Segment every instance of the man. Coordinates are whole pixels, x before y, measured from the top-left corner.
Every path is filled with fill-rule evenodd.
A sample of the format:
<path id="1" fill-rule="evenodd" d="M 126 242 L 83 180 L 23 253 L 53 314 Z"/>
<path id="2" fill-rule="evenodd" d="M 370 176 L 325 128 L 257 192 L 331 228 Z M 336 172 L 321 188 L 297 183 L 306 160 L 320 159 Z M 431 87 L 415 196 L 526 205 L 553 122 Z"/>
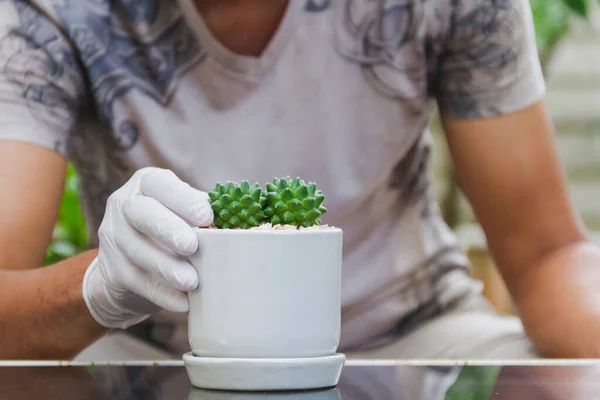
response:
<path id="1" fill-rule="evenodd" d="M 0 0 L 0 165 L 2 188 L 0 195 L 0 356 L 4 358 L 69 358 L 112 329 L 125 329 L 178 357 L 188 348 L 185 323 L 186 292 L 199 286 L 198 277 L 184 258 L 199 247 L 190 226 L 209 226 L 213 216 L 204 194 L 218 181 L 246 179 L 263 183 L 277 176 L 299 176 L 317 183 L 326 195 L 326 223 L 344 228 L 345 240 L 341 350 L 356 356 L 405 358 L 462 357 L 594 357 L 600 355 L 599 249 L 589 242 L 565 192 L 564 177 L 553 146 L 552 129 L 543 106 L 544 84 L 537 57 L 531 14 L 526 0 L 379 0 L 269 0 L 155 0 L 146 2 L 93 0 Z M 487 235 L 489 246 L 518 305 L 527 334 L 517 319 L 497 316 L 481 297 L 479 284 L 469 279 L 467 261 L 441 217 L 430 189 L 430 145 L 424 132 L 433 100 L 437 103 L 459 179 Z M 85 214 L 95 249 L 39 270 L 56 217 L 68 157 L 80 173 Z"/>

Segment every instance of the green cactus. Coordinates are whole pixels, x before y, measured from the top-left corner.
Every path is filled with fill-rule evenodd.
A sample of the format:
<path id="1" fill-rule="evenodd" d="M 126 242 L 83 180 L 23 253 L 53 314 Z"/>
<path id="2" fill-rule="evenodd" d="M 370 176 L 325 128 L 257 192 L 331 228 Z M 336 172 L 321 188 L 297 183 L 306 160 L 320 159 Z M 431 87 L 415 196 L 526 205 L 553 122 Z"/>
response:
<path id="1" fill-rule="evenodd" d="M 231 229 L 238 228 L 247 229 L 258 226 L 265 222 L 265 215 L 263 209 L 266 203 L 266 197 L 264 192 L 258 184 L 250 185 L 248 181 L 243 181 L 239 184 L 228 181 L 225 185 L 217 183 L 214 189 L 208 193 L 211 206 L 214 212 L 214 223 L 217 228 L 226 229 Z"/>
<path id="2" fill-rule="evenodd" d="M 264 212 L 269 222 L 274 225 L 292 225 L 298 227 L 308 227 L 318 225 L 321 223 L 320 217 L 328 211 L 322 204 L 325 196 L 317 189 L 314 183 L 305 184 L 305 181 L 299 178 L 292 180 L 288 177 L 282 179 L 276 178 L 270 183 L 266 185 L 267 193 L 267 202 Z"/>

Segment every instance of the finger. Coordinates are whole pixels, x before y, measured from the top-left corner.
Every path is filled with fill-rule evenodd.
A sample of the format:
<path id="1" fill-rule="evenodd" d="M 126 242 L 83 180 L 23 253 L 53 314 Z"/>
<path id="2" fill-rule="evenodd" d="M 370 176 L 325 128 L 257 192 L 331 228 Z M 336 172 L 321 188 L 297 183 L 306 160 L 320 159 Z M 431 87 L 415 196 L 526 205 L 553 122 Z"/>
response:
<path id="1" fill-rule="evenodd" d="M 142 297 L 147 299 L 161 308 L 168 311 L 177 312 L 185 312 L 189 311 L 189 301 L 186 293 L 180 291 L 168 285 L 157 277 L 141 269 L 131 265 L 124 274 L 125 283 L 132 292 Z"/>
<path id="2" fill-rule="evenodd" d="M 125 217 L 129 224 L 142 233 L 162 244 L 177 254 L 184 256 L 188 256 L 196 252 L 198 248 L 198 239 L 192 227 L 170 210 L 153 198 L 142 196 L 135 196 L 128 199 L 123 205 L 123 212 Z"/>
<path id="3" fill-rule="evenodd" d="M 129 235 L 129 241 L 123 246 L 119 245 L 121 250 L 131 263 L 144 270 L 154 275 L 171 286 L 181 291 L 190 291 L 195 289 L 198 285 L 198 274 L 195 268 L 189 263 L 170 252 L 157 248 L 155 244 L 146 237 L 134 231 L 134 235 Z"/>
<path id="4" fill-rule="evenodd" d="M 198 190 L 193 188 L 188 184 L 182 181 L 170 170 L 158 169 L 151 169 L 140 178 L 140 190 L 144 195 L 155 199 L 194 226 L 199 227 L 207 227 L 212 224 L 214 216 L 207 193 Z"/>

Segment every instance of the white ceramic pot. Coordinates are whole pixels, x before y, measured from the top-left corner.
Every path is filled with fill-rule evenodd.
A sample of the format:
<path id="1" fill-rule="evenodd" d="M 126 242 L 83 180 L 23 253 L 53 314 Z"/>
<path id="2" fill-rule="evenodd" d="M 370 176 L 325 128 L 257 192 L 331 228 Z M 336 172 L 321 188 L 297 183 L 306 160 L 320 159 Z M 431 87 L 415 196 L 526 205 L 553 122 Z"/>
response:
<path id="1" fill-rule="evenodd" d="M 190 294 L 189 339 L 193 355 L 200 357 L 248 358 L 296 358 L 328 356 L 336 352 L 340 340 L 341 303 L 342 230 L 338 229 L 316 230 L 237 230 L 197 229 L 200 246 L 199 250 L 190 260 L 199 273 L 200 287 Z"/>

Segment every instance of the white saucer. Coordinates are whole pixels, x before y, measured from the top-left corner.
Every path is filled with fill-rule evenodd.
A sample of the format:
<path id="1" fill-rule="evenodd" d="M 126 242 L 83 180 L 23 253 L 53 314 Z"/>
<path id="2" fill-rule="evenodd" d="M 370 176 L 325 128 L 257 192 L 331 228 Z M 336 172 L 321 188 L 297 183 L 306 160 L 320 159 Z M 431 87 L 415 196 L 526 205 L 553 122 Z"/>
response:
<path id="1" fill-rule="evenodd" d="M 318 389 L 337 386 L 345 361 L 345 357 L 342 353 L 329 356 L 309 358 L 289 358 L 285 359 L 265 358 L 260 359 L 238 358 L 216 358 L 196 357 L 190 352 L 183 356 L 184 363 L 191 382 L 193 386 L 204 389 L 238 391 L 272 391 L 295 390 Z"/>

